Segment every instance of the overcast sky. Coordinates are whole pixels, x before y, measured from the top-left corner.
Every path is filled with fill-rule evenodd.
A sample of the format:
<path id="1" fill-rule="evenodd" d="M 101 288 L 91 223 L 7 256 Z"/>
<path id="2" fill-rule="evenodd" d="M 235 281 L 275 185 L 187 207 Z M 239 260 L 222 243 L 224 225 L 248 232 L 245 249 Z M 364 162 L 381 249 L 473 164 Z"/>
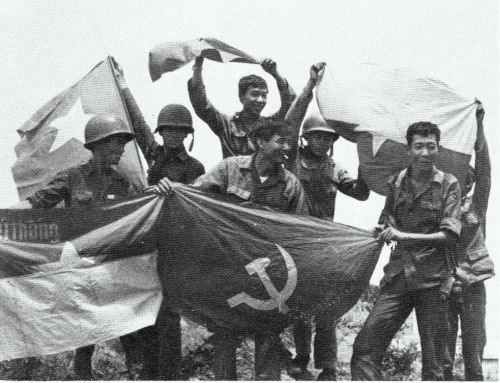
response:
<path id="1" fill-rule="evenodd" d="M 498 136 L 498 38 L 497 29 L 498 13 L 496 0 L 466 1 L 453 0 L 383 1 L 209 1 L 93 1 L 0 1 L 0 82 L 2 93 L 0 124 L 3 134 L 0 144 L 2 156 L 0 164 L 0 207 L 7 207 L 18 201 L 10 169 L 15 161 L 14 146 L 19 140 L 16 129 L 49 99 L 78 80 L 108 55 L 112 55 L 123 65 L 128 83 L 150 125 L 155 126 L 157 113 L 164 104 L 176 102 L 190 107 L 186 83 L 191 74 L 191 64 L 176 72 L 167 74 L 154 84 L 150 81 L 147 64 L 148 52 L 155 45 L 170 40 L 187 40 L 199 37 L 215 37 L 260 58 L 270 57 L 276 60 L 281 73 L 298 92 L 307 80 L 309 65 L 333 57 L 343 56 L 351 60 L 413 67 L 447 83 L 463 95 L 480 99 L 486 108 L 485 127 L 492 154 L 493 166 L 493 182 L 488 225 L 488 246 L 496 263 L 500 266 L 499 246 L 493 243 L 494 235 L 499 232 L 499 184 L 496 180 L 499 147 Z M 232 113 L 240 109 L 237 93 L 237 81 L 243 74 L 256 73 L 267 78 L 270 89 L 270 100 L 263 114 L 270 114 L 279 108 L 279 100 L 274 81 L 257 66 L 246 64 L 218 64 L 205 60 L 204 75 L 210 100 L 223 112 Z M 337 199 L 336 219 L 344 223 L 369 229 L 376 220 L 383 204 L 383 198 L 374 194 L 367 202 L 360 202 L 341 196 Z M 222 159 L 218 141 L 202 121 L 195 118 L 196 140 L 193 154 L 209 168 Z M 352 173 L 357 173 L 356 146 L 341 139 L 337 142 L 334 157 Z M 489 304 L 491 308 L 495 299 L 490 282 Z M 489 343 L 495 335 L 490 330 Z M 378 267 L 387 261 L 384 256 Z"/>

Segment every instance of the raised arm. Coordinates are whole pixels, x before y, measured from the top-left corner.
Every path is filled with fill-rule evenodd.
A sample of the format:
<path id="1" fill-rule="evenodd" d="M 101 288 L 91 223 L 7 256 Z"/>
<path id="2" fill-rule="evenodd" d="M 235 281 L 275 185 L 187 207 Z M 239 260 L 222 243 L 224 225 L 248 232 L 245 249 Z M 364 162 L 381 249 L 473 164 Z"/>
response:
<path id="1" fill-rule="evenodd" d="M 370 190 L 368 186 L 364 180 L 359 169 L 358 170 L 358 179 L 351 178 L 346 169 L 339 168 L 338 171 L 339 184 L 338 188 L 342 193 L 358 200 L 363 201 L 367 200 L 370 194 Z"/>
<path id="2" fill-rule="evenodd" d="M 300 129 L 310 103 L 313 97 L 313 90 L 317 84 L 324 70 L 325 65 L 324 61 L 311 66 L 309 74 L 310 74 L 308 81 L 301 93 L 293 102 L 285 117 L 285 121 L 292 129 L 290 157 L 289 161 L 293 163 L 297 155 L 298 145 L 299 141 Z"/>
<path id="3" fill-rule="evenodd" d="M 281 101 L 281 106 L 279 110 L 270 117 L 276 118 L 284 118 L 296 96 L 295 92 L 293 90 L 290 86 L 285 78 L 281 76 L 277 69 L 277 65 L 275 61 L 269 58 L 261 60 L 261 65 L 264 71 L 265 71 L 275 78 Z"/>
<path id="4" fill-rule="evenodd" d="M 119 64 L 115 62 L 115 74 L 126 106 L 131 120 L 133 130 L 140 148 L 144 155 L 147 162 L 150 166 L 153 159 L 153 153 L 159 144 L 155 140 L 154 135 L 151 130 L 151 129 L 144 119 L 143 115 L 125 80 L 123 70 Z"/>
<path id="5" fill-rule="evenodd" d="M 485 112 L 481 103 L 477 99 L 478 107 L 476 111 L 477 125 L 477 139 L 474 147 L 475 151 L 475 164 L 474 168 L 475 182 L 474 192 L 472 198 L 472 209 L 478 213 L 484 233 L 485 228 L 486 216 L 491 186 L 491 163 L 489 155 L 489 150 L 484 131 L 483 124 L 483 120 Z"/>
<path id="6" fill-rule="evenodd" d="M 188 82 L 188 91 L 191 103 L 197 116 L 205 122 L 206 122 L 213 132 L 218 136 L 223 133 L 224 126 L 229 124 L 227 116 L 216 109 L 208 99 L 206 93 L 206 89 L 204 84 L 202 74 L 204 57 L 200 56 L 196 58 L 193 68 L 193 74 L 191 78 Z"/>

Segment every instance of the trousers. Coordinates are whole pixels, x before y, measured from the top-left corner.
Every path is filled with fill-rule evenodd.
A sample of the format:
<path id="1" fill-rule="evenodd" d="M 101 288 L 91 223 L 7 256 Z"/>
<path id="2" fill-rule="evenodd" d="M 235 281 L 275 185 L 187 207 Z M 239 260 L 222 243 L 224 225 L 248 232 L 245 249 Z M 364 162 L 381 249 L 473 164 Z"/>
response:
<path id="1" fill-rule="evenodd" d="M 455 299 L 450 302 L 449 318 L 450 324 L 450 335 L 448 343 L 445 366 L 445 380 L 453 380 L 453 370 L 459 319 L 462 339 L 462 353 L 464 361 L 465 373 L 465 380 L 470 381 L 483 381 L 482 364 L 483 351 L 486 344 L 485 312 L 486 310 L 486 291 L 484 282 L 477 282 L 467 287 L 462 294 L 463 303 Z"/>
<path id="2" fill-rule="evenodd" d="M 335 369 L 337 357 L 336 320 L 327 315 L 317 315 L 315 318 L 314 355 L 314 362 L 315 368 L 320 369 L 328 368 Z M 310 359 L 312 332 L 312 320 L 301 320 L 294 323 L 293 332 L 297 355 L 295 360 L 300 364 L 306 367 Z"/>
<path id="3" fill-rule="evenodd" d="M 445 355 L 449 332 L 448 315 L 448 302 L 441 299 L 438 286 L 420 290 L 408 291 L 403 273 L 397 275 L 393 280 L 382 287 L 380 296 L 374 305 L 362 328 L 355 339 L 351 364 L 351 380 L 383 380 L 382 371 L 382 359 L 393 338 L 413 310 L 415 308 L 422 352 L 422 380 L 443 380 Z"/>

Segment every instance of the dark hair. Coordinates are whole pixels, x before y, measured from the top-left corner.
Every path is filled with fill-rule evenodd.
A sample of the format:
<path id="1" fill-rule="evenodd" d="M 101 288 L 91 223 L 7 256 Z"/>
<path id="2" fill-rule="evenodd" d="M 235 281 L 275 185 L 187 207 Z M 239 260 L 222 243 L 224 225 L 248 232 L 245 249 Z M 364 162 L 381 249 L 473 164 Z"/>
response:
<path id="1" fill-rule="evenodd" d="M 440 131 L 437 125 L 430 122 L 417 122 L 410 125 L 407 130 L 406 137 L 408 146 L 411 146 L 412 141 L 414 135 L 418 135 L 426 137 L 430 135 L 435 135 L 437 143 L 439 145 L 440 137 Z"/>
<path id="2" fill-rule="evenodd" d="M 266 81 L 261 77 L 253 74 L 251 75 L 245 76 L 241 78 L 240 79 L 238 85 L 239 95 L 240 99 L 245 93 L 249 87 L 264 88 L 268 88 Z"/>
<path id="3" fill-rule="evenodd" d="M 258 139 L 262 139 L 268 141 L 276 134 L 283 136 L 290 135 L 292 131 L 289 125 L 283 120 L 270 117 L 265 117 L 257 121 L 249 133 L 249 137 L 256 148 L 258 147 L 257 142 Z"/>

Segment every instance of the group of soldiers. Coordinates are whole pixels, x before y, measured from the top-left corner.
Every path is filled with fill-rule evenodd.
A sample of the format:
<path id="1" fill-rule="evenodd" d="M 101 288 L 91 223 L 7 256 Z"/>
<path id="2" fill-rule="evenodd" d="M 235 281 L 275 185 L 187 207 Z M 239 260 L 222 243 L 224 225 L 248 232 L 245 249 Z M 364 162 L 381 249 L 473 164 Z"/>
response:
<path id="1" fill-rule="evenodd" d="M 308 81 L 298 97 L 270 58 L 263 60 L 260 66 L 276 80 L 281 100 L 280 110 L 268 118 L 260 115 L 267 103 L 268 85 L 261 76 L 249 75 L 241 78 L 238 87 L 242 110 L 232 115 L 221 113 L 207 98 L 203 77 L 203 57 L 197 57 L 187 88 L 193 109 L 220 140 L 223 160 L 207 173 L 203 165 L 189 154 L 184 145 L 187 136 L 194 133 L 192 116 L 186 106 L 170 103 L 160 111 L 155 132 L 162 136 L 163 146 L 156 141 L 125 81 L 122 68 L 115 62 L 115 72 L 132 123 L 133 133 L 129 131 L 125 123 L 115 116 L 99 115 L 92 117 L 85 127 L 85 147 L 93 153 L 89 162 L 61 173 L 27 200 L 35 208 L 52 208 L 63 200 L 66 206 L 85 206 L 140 193 L 153 193 L 168 196 L 174 193 L 176 183 L 189 184 L 199 189 L 224 195 L 240 203 L 254 203 L 278 211 L 334 220 L 337 190 L 360 201 L 368 199 L 370 191 L 360 174 L 354 178 L 332 158 L 334 143 L 340 137 L 319 114 L 305 118 L 315 88 L 326 65 L 321 62 L 311 66 Z M 477 116 L 477 140 L 475 144 L 475 167 L 471 169 L 467 190 L 462 191 L 455 177 L 436 168 L 434 159 L 439 150 L 440 130 L 432 122 L 416 122 L 408 128 L 407 139 L 410 167 L 388 179 L 389 193 L 374 235 L 380 241 L 397 243 L 384 272 L 380 295 L 354 343 L 351 370 L 353 380 L 382 380 L 382 358 L 392 339 L 415 307 L 422 348 L 422 379 L 427 380 L 451 380 L 458 321 L 460 317 L 466 380 L 482 380 L 481 360 L 485 342 L 485 280 L 493 275 L 493 265 L 484 246 L 485 220 L 490 184 L 490 162 L 482 124 L 484 111 L 478 101 Z M 276 333 L 255 334 L 255 374 L 257 379 L 279 380 L 282 367 L 286 366 L 290 375 L 298 379 L 307 377 L 311 351 L 313 320 L 315 324 L 314 351 L 314 366 L 321 371 L 317 380 L 335 380 L 337 356 L 336 325 L 338 319 L 320 313 L 314 318 L 296 321 L 293 332 L 297 352 L 293 360 Z M 176 299 L 164 291 L 164 298 L 155 325 L 121 337 L 131 379 L 179 380 L 182 357 L 180 315 L 169 309 L 169 300 Z M 217 380 L 236 380 L 236 349 L 241 339 L 228 329 L 215 329 L 211 339 L 214 346 L 213 371 Z M 135 138 L 149 166 L 147 181 L 150 186 L 138 191 L 116 169 L 127 142 Z M 78 379 L 92 380 L 91 361 L 94 345 L 76 349 L 73 371 Z M 475 182 L 474 195 L 469 195 Z"/>

